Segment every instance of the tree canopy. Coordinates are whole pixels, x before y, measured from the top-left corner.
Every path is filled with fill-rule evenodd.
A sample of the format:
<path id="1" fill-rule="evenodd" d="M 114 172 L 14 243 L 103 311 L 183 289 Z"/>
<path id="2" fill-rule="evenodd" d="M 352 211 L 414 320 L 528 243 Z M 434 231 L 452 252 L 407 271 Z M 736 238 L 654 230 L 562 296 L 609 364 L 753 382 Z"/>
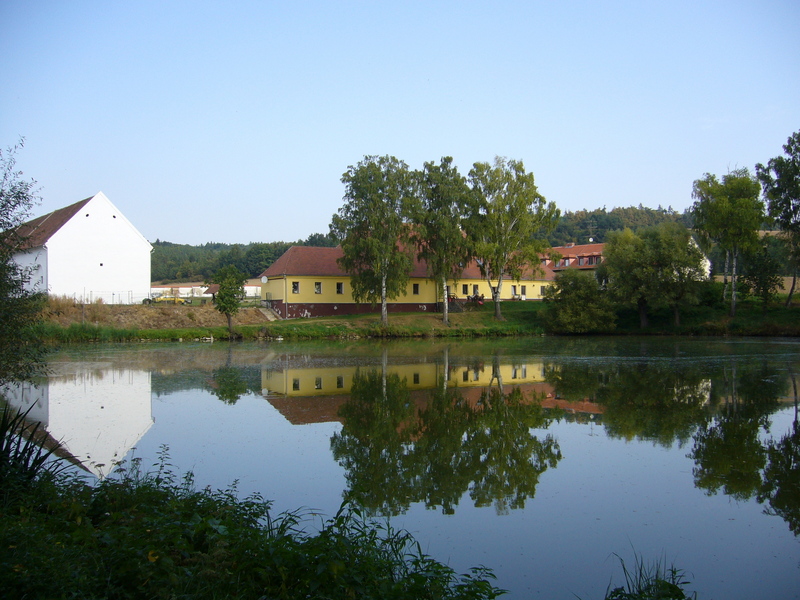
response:
<path id="1" fill-rule="evenodd" d="M 43 295 L 31 292 L 26 287 L 30 273 L 17 265 L 13 258 L 16 249 L 23 240 L 18 238 L 14 229 L 26 221 L 34 204 L 38 202 L 35 180 L 25 180 L 21 171 L 16 170 L 16 154 L 24 146 L 24 140 L 20 140 L 18 144 L 4 151 L 0 149 L 0 245 L 0 325 L 0 385 L 13 381 L 25 381 L 40 373 L 43 368 L 44 349 L 41 343 L 30 335 L 30 326 L 39 320 Z"/>
<path id="2" fill-rule="evenodd" d="M 616 325 L 616 315 L 607 293 L 601 289 L 594 273 L 589 273 L 576 269 L 567 269 L 558 273 L 553 284 L 545 289 L 544 298 L 546 303 L 545 314 L 545 321 L 551 332 L 574 334 L 596 333 L 601 331 L 606 332 L 614 329 Z"/>
<path id="3" fill-rule="evenodd" d="M 461 176 L 450 157 L 443 157 L 439 165 L 432 162 L 424 163 L 423 170 L 415 172 L 416 193 L 417 201 L 414 206 L 412 239 L 417 247 L 417 256 L 426 262 L 429 275 L 440 286 L 443 310 L 443 322 L 448 324 L 447 280 L 457 280 L 472 257 L 469 241 L 464 232 L 464 224 L 470 198 L 470 191 L 465 178 Z"/>
<path id="4" fill-rule="evenodd" d="M 708 174 L 693 183 L 693 196 L 696 200 L 692 208 L 695 221 L 695 227 L 701 239 L 708 245 L 716 242 L 726 255 L 725 281 L 727 289 L 727 274 L 731 273 L 731 316 L 735 316 L 737 292 L 737 263 L 741 253 L 756 247 L 758 240 L 758 231 L 765 218 L 764 205 L 759 196 L 761 189 L 758 182 L 746 168 L 740 168 L 723 176 L 721 180 L 715 175 Z"/>
<path id="5" fill-rule="evenodd" d="M 234 335 L 232 317 L 237 314 L 241 306 L 241 303 L 245 296 L 244 285 L 247 279 L 247 275 L 238 270 L 235 266 L 229 265 L 220 269 L 215 273 L 210 282 L 219 286 L 218 290 L 214 296 L 214 303 L 217 310 L 226 316 L 230 335 Z"/>
<path id="6" fill-rule="evenodd" d="M 526 270 L 536 272 L 539 268 L 539 255 L 547 246 L 540 238 L 554 227 L 560 213 L 553 202 L 548 203 L 538 191 L 533 174 L 526 171 L 522 162 L 496 157 L 494 163 L 475 163 L 469 174 L 473 197 L 467 224 L 474 255 L 483 276 L 492 289 L 496 319 L 502 319 L 499 300 L 504 279 L 519 279 Z"/>
<path id="7" fill-rule="evenodd" d="M 792 295 L 796 286 L 797 272 L 800 267 L 800 130 L 791 136 L 783 147 L 786 156 L 781 156 L 771 159 L 766 166 L 760 163 L 756 167 L 756 174 L 763 187 L 763 192 L 768 202 L 768 211 L 782 232 L 790 250 L 789 260 L 793 279 L 786 306 L 791 304 Z"/>
<path id="8" fill-rule="evenodd" d="M 408 216 L 412 198 L 411 177 L 407 165 L 393 156 L 366 156 L 361 162 L 348 168 L 341 178 L 345 186 L 344 204 L 332 218 L 331 233 L 341 244 L 343 255 L 339 262 L 340 267 L 350 275 L 355 302 L 367 301 L 374 305 L 380 303 L 382 324 L 388 324 L 387 300 L 396 298 L 405 290 L 412 267 L 410 232 Z"/>
<path id="9" fill-rule="evenodd" d="M 632 304 L 637 308 L 641 328 L 648 327 L 648 312 L 651 307 L 667 305 L 672 308 L 675 324 L 680 325 L 680 307 L 696 301 L 695 293 L 698 283 L 706 278 L 702 253 L 692 239 L 688 229 L 677 223 L 663 223 L 658 226 L 645 229 L 636 234 L 629 229 L 611 233 L 604 250 L 605 261 L 598 270 L 599 276 L 606 280 L 609 292 L 619 303 Z"/>

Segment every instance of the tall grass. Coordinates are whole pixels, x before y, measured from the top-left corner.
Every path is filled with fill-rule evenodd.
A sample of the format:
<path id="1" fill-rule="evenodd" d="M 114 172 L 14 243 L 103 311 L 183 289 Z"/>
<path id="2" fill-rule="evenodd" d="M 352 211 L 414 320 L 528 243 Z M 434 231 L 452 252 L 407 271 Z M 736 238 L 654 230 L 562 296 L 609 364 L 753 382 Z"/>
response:
<path id="1" fill-rule="evenodd" d="M 137 330 L 129 330 L 119 329 L 109 326 L 97 325 L 89 323 L 73 323 L 66 327 L 50 322 L 41 322 L 32 327 L 32 334 L 40 339 L 50 343 L 76 343 L 99 342 L 120 342 L 136 340 L 140 337 Z"/>
<path id="2" fill-rule="evenodd" d="M 686 572 L 671 565 L 667 567 L 664 558 L 647 563 L 640 554 L 634 553 L 634 564 L 630 569 L 622 557 L 615 554 L 620 563 L 623 572 L 624 584 L 613 588 L 609 585 L 604 600 L 688 600 L 697 598 L 696 592 L 688 595 L 684 589 L 690 582 L 686 578 Z"/>
<path id="3" fill-rule="evenodd" d="M 0 492 L 5 501 L 8 497 L 29 486 L 38 478 L 44 475 L 57 475 L 67 466 L 63 461 L 55 460 L 53 456 L 60 446 L 56 441 L 48 450 L 42 445 L 42 441 L 47 435 L 38 422 L 28 422 L 28 416 L 33 406 L 24 412 L 4 405 L 0 418 Z"/>

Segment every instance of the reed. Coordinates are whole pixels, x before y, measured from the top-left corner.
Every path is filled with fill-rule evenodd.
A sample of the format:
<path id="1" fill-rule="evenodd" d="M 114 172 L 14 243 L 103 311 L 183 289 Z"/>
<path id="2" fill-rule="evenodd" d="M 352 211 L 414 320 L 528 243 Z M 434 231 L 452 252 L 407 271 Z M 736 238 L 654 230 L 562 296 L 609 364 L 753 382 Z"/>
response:
<path id="1" fill-rule="evenodd" d="M 634 562 L 630 569 L 623 558 L 616 554 L 622 569 L 624 581 L 624 585 L 615 587 L 609 586 L 605 596 L 605 600 L 688 600 L 697 598 L 696 592 L 687 595 L 685 588 L 690 582 L 686 578 L 686 572 L 672 565 L 668 566 L 664 558 L 648 562 L 639 554 L 634 552 Z"/>

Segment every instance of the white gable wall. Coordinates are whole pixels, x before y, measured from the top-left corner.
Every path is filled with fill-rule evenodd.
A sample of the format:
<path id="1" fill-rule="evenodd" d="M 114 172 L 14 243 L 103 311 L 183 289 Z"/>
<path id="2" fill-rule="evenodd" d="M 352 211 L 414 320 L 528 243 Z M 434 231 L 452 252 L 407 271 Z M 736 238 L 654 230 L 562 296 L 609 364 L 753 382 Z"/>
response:
<path id="1" fill-rule="evenodd" d="M 39 247 L 14 254 L 13 261 L 26 272 L 27 279 L 25 285 L 26 291 L 43 292 L 48 289 L 47 274 L 47 250 L 43 247 Z"/>
<path id="2" fill-rule="evenodd" d="M 50 237 L 46 245 L 45 279 L 47 283 L 47 291 L 52 295 L 65 295 L 89 302 L 100 299 L 109 304 L 128 304 L 141 302 L 150 292 L 150 277 L 151 245 L 102 193 L 98 193 L 72 218 Z M 33 276 L 34 281 L 43 274 L 38 273 Z"/>

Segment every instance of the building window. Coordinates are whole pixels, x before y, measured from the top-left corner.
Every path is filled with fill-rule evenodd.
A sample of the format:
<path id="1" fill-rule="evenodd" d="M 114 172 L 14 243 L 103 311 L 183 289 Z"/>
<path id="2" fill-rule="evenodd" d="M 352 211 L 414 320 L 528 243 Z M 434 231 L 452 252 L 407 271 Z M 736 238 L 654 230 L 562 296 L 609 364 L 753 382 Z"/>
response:
<path id="1" fill-rule="evenodd" d="M 578 262 L 579 266 L 584 266 L 585 262 L 585 258 L 583 257 L 579 257 Z"/>
<path id="2" fill-rule="evenodd" d="M 414 283 L 413 285 L 412 283 L 412 293 L 415 295 L 419 295 L 419 285 L 418 283 Z"/>
<path id="3" fill-rule="evenodd" d="M 299 378 L 294 378 L 292 384 L 292 389 L 295 391 L 299 391 L 300 387 L 300 382 Z"/>
<path id="4" fill-rule="evenodd" d="M 462 287 L 462 294 L 466 296 L 469 292 L 468 289 L 468 284 L 463 284 Z"/>
<path id="5" fill-rule="evenodd" d="M 464 382 L 468 382 L 469 380 L 469 371 L 467 370 L 465 370 L 462 375 L 462 381 Z"/>
<path id="6" fill-rule="evenodd" d="M 473 284 L 473 294 L 476 295 L 478 294 L 479 288 L 478 284 Z"/>
<path id="7" fill-rule="evenodd" d="M 315 389 L 317 390 L 321 390 L 322 388 L 322 378 L 320 377 L 316 377 L 315 380 Z"/>
<path id="8" fill-rule="evenodd" d="M 336 285 L 336 294 L 340 294 L 339 295 L 343 294 L 343 286 L 344 286 L 343 282 L 337 282 Z"/>
<path id="9" fill-rule="evenodd" d="M 516 285 L 512 285 L 511 288 L 513 298 L 517 296 L 517 287 Z"/>
<path id="10" fill-rule="evenodd" d="M 300 292 L 300 288 L 299 283 L 298 281 L 293 281 L 292 284 L 292 292 L 293 294 L 297 294 Z"/>
<path id="11" fill-rule="evenodd" d="M 522 285 L 521 288 L 521 295 L 523 296 L 527 296 L 526 285 Z"/>
<path id="12" fill-rule="evenodd" d="M 344 386 L 343 376 L 337 376 L 336 383 L 337 390 L 338 389 L 342 389 Z"/>
<path id="13" fill-rule="evenodd" d="M 420 378 L 419 373 L 413 373 L 413 383 L 417 385 L 420 383 Z"/>
<path id="14" fill-rule="evenodd" d="M 543 296 L 544 296 L 546 288 L 546 286 L 540 286 L 540 295 Z"/>
<path id="15" fill-rule="evenodd" d="M 315 290 L 315 294 L 320 294 L 322 293 L 322 289 L 321 282 L 315 282 L 314 285 Z"/>

